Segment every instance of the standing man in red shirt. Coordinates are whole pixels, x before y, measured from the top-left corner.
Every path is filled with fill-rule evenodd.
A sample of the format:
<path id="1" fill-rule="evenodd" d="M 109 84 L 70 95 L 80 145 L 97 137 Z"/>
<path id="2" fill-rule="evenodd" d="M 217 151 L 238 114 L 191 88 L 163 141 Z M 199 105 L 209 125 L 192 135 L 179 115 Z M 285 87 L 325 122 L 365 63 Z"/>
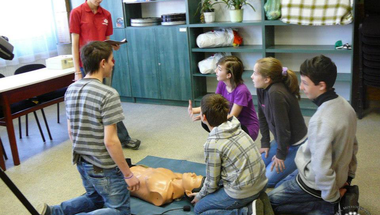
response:
<path id="1" fill-rule="evenodd" d="M 72 52 L 75 70 L 75 75 L 74 80 L 78 80 L 85 76 L 85 72 L 83 69 L 82 63 L 80 59 L 80 49 L 90 41 L 103 41 L 109 39 L 113 32 L 113 26 L 110 12 L 101 7 L 100 4 L 103 0 L 86 0 L 83 4 L 73 9 L 70 14 L 70 31 L 72 38 Z M 117 124 L 118 136 L 123 147 L 136 150 L 139 148 L 141 141 L 137 139 L 132 139 L 129 135 L 127 130 L 122 121 Z M 113 48 L 115 51 L 119 49 L 120 45 L 114 45 Z"/>

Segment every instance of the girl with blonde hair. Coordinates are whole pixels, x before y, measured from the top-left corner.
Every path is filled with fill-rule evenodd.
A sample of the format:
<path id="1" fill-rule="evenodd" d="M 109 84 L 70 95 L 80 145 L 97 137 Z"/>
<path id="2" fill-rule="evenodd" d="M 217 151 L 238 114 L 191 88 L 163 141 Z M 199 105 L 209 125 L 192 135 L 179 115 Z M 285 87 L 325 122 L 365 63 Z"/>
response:
<path id="1" fill-rule="evenodd" d="M 268 187 L 274 187 L 283 179 L 297 168 L 294 161 L 299 146 L 305 142 L 307 138 L 307 128 L 302 115 L 298 101 L 300 98 L 300 92 L 297 77 L 294 72 L 283 66 L 279 60 L 271 57 L 258 59 L 254 67 L 254 71 L 251 77 L 257 90 L 258 102 L 258 110 L 260 130 L 262 136 L 260 153 L 262 153 L 262 157 L 267 168 L 266 175 L 268 179 Z M 274 140 L 270 141 L 270 132 L 273 134 Z"/>

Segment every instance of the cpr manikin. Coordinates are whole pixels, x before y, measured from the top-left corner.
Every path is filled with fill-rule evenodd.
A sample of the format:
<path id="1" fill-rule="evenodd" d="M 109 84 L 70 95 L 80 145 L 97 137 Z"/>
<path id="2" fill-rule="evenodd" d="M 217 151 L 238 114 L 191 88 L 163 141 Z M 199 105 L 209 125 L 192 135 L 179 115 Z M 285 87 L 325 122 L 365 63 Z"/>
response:
<path id="1" fill-rule="evenodd" d="M 162 168 L 153 168 L 142 166 L 134 166 L 130 169 L 136 177 L 140 180 L 140 189 L 137 191 L 131 192 L 131 195 L 137 197 L 153 204 L 159 206 L 169 203 L 176 199 L 183 197 L 184 193 L 189 194 L 193 192 L 193 189 L 200 189 L 202 185 L 203 180 L 203 176 L 198 176 L 194 173 L 175 173 L 168 169 Z"/>

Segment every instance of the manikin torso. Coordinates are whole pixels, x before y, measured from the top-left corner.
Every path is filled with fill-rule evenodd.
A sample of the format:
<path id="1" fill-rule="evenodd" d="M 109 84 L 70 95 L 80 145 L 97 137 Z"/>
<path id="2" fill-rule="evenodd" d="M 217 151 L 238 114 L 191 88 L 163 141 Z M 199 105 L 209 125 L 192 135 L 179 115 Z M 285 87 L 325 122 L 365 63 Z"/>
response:
<path id="1" fill-rule="evenodd" d="M 140 198 L 157 206 L 172 202 L 174 200 L 182 197 L 184 193 L 188 194 L 192 193 L 192 189 L 199 188 L 202 186 L 202 182 L 203 176 L 198 176 L 194 173 L 175 173 L 168 169 L 162 168 L 153 168 L 141 166 L 134 166 L 130 169 L 136 177 L 140 180 L 140 189 L 137 191 L 131 193 L 131 195 Z"/>

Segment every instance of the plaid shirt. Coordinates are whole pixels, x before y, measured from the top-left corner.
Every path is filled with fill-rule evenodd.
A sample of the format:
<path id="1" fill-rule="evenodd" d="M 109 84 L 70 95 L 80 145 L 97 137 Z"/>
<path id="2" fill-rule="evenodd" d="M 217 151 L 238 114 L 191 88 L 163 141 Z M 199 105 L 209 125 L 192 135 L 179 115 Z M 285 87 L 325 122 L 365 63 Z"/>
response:
<path id="1" fill-rule="evenodd" d="M 267 179 L 265 175 L 265 166 L 258 149 L 249 135 L 242 130 L 240 126 L 240 122 L 234 117 L 230 122 L 228 121 L 215 128 L 211 131 L 207 140 L 204 146 L 204 150 L 206 166 L 206 177 L 205 182 L 201 190 L 195 198 L 200 199 L 204 197 L 208 194 L 212 193 L 219 189 L 222 184 L 226 192 L 230 197 L 238 199 L 246 198 L 254 195 L 261 191 L 265 186 L 267 182 Z"/>
<path id="2" fill-rule="evenodd" d="M 281 21 L 285 23 L 291 24 L 306 25 L 345 25 L 350 23 L 353 21 L 352 10 L 352 0 L 281 0 L 281 15 L 282 13 Z"/>

